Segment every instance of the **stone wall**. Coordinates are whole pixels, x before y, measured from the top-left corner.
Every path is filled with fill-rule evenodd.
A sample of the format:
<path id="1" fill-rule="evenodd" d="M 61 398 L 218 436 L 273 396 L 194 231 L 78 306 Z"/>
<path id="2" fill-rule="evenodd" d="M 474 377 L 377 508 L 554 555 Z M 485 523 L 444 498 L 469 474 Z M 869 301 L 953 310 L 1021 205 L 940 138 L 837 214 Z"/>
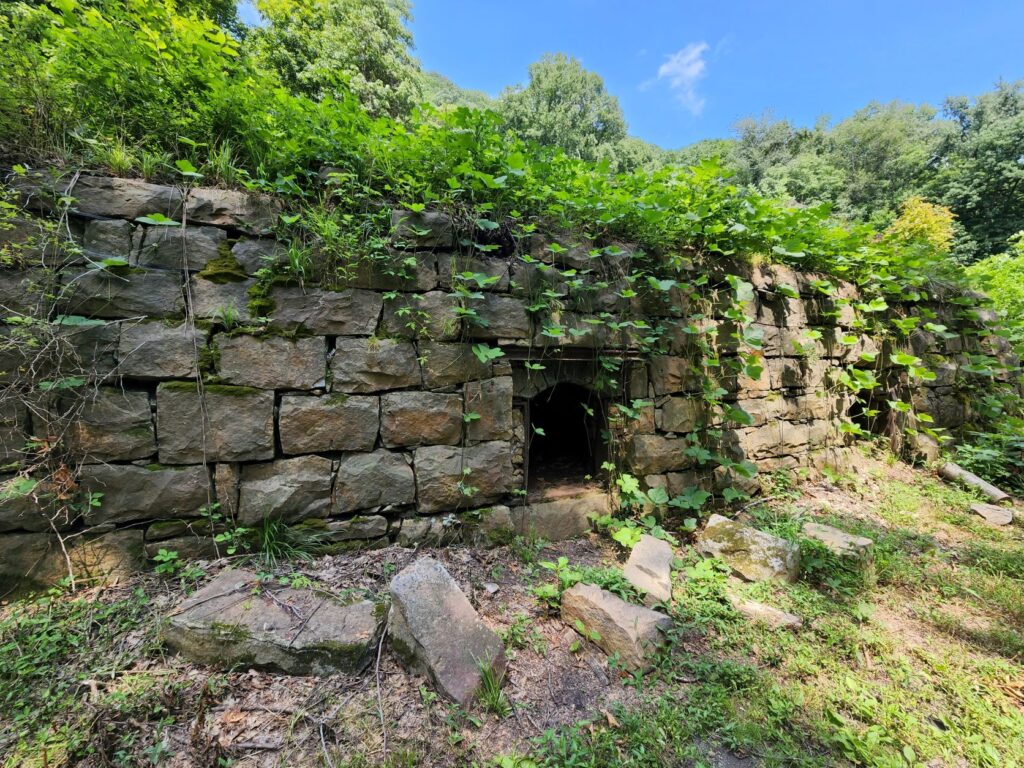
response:
<path id="1" fill-rule="evenodd" d="M 180 190 L 136 181 L 82 175 L 68 191 L 75 203 L 61 225 L 75 245 L 55 254 L 32 248 L 33 216 L 54 216 L 54 189 L 45 182 L 21 183 L 27 213 L 0 240 L 27 243 L 19 267 L 0 271 L 0 304 L 8 318 L 40 306 L 29 299 L 45 265 L 58 284 L 53 312 L 101 321 L 67 330 L 71 345 L 89 369 L 91 392 L 68 435 L 81 489 L 103 495 L 56 526 L 77 535 L 71 556 L 132 564 L 165 548 L 189 556 L 214 554 L 212 505 L 249 528 L 271 515 L 320 531 L 340 546 L 384 542 L 437 543 L 537 529 L 549 537 L 577 534 L 609 501 L 604 497 L 523 503 L 530 398 L 555 383 L 572 382 L 591 387 L 600 379 L 602 417 L 620 466 L 673 495 L 692 485 L 721 489 L 744 479 L 700 466 L 685 438 L 701 426 L 720 429 L 718 450 L 766 468 L 802 466 L 844 441 L 834 427 L 850 404 L 834 385 L 839 370 L 875 344 L 842 342 L 858 323 L 850 285 L 827 297 L 816 290 L 815 277 L 776 266 L 720 265 L 721 271 L 739 271 L 754 285 L 755 297 L 745 308 L 763 342 L 763 376 L 753 380 L 724 367 L 717 382 L 749 417 L 749 426 L 717 424 L 702 405 L 705 377 L 694 372 L 693 296 L 646 290 L 625 280 L 634 254 L 628 245 L 581 243 L 553 254 L 542 235 L 494 255 L 468 253 L 461 227 L 445 214 L 394 211 L 391 258 L 354 264 L 328 289 L 265 275 L 269 266 L 287 256 L 271 235 L 279 209 L 270 198 L 214 189 Z M 0 577 L 29 569 L 44 576 L 61 570 L 64 559 L 33 499 L 0 500 Z M 957 363 L 964 341 L 916 334 L 915 352 L 943 358 L 939 378 L 917 394 L 941 424 L 955 427 L 964 420 L 966 404 L 958 388 Z M 19 460 L 27 435 L 45 436 L 48 416 L 11 405 L 0 416 L 0 452 L 7 463 Z M 720 353 L 730 358 L 729 320 L 716 309 L 713 273 L 704 328 L 718 324 Z M 6 386 L 17 386 L 25 364 L 14 348 L 0 347 Z M 505 352 L 494 360 L 473 351 L 478 343 Z M 651 327 L 660 328 L 662 338 L 651 351 Z M 552 280 L 548 263 L 564 270 Z"/>

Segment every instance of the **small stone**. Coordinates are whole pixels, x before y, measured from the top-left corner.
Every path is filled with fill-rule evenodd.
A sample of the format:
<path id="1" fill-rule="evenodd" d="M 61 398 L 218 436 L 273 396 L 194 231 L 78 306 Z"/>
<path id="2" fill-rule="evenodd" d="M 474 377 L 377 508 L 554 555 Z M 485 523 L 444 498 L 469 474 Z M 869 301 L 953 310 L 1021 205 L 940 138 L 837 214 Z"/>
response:
<path id="1" fill-rule="evenodd" d="M 491 582 L 487 582 L 483 585 L 487 594 L 492 595 L 496 594 L 500 590 L 500 586 L 498 584 Z"/>
<path id="2" fill-rule="evenodd" d="M 758 602 L 741 598 L 730 593 L 729 599 L 735 610 L 753 621 L 762 623 L 773 629 L 779 629 L 788 628 L 795 629 L 802 627 L 802 619 L 795 615 L 774 607 Z"/>
<path id="3" fill-rule="evenodd" d="M 617 654 L 620 662 L 627 669 L 641 671 L 651 668 L 650 655 L 665 642 L 664 631 L 672 627 L 672 621 L 666 616 L 650 609 L 628 603 L 615 595 L 591 584 L 579 583 L 563 593 L 561 603 L 561 618 L 566 624 L 575 627 L 577 621 L 581 622 L 593 642 L 609 655 Z"/>
<path id="4" fill-rule="evenodd" d="M 482 679 L 482 669 L 489 669 L 496 679 L 502 679 L 506 662 L 503 644 L 494 631 L 486 626 L 446 569 L 433 558 L 422 557 L 395 576 L 390 585 L 392 604 L 389 626 L 389 636 L 393 648 L 403 662 L 415 671 L 429 676 L 443 693 L 465 708 L 473 702 Z"/>
<path id="5" fill-rule="evenodd" d="M 418 547 L 435 547 L 451 545 L 459 541 L 461 531 L 457 521 L 453 516 L 409 518 L 402 521 L 396 540 L 398 546 L 407 548 Z"/>
<path id="6" fill-rule="evenodd" d="M 713 513 L 699 538 L 696 549 L 705 557 L 717 557 L 727 564 L 742 579 L 748 581 L 758 581 L 774 579 L 790 582 L 796 581 L 799 570 L 799 547 L 794 543 L 750 527 L 745 526 Z"/>
<path id="7" fill-rule="evenodd" d="M 117 374 L 141 380 L 153 380 L 195 377 L 198 351 L 206 348 L 205 333 L 189 328 L 186 323 L 173 328 L 157 321 L 134 324 L 124 323 L 118 343 L 118 361 Z"/>
<path id="8" fill-rule="evenodd" d="M 334 503 L 332 515 L 341 515 L 361 510 L 391 505 L 414 504 L 416 493 L 413 471 L 404 455 L 384 450 L 379 450 L 371 453 L 356 453 L 343 457 L 339 462 L 334 489 Z"/>
<path id="9" fill-rule="evenodd" d="M 386 518 L 380 515 L 369 515 L 367 516 L 357 516 L 347 520 L 329 521 L 326 526 L 326 531 L 329 539 L 333 541 L 368 540 L 376 539 L 386 535 L 388 531 L 388 522 Z"/>
<path id="10" fill-rule="evenodd" d="M 254 525 L 269 517 L 281 518 L 290 522 L 327 515 L 330 510 L 333 466 L 331 460 L 318 456 L 301 456 L 267 463 L 243 465 L 241 473 L 239 505 L 239 521 L 245 525 Z"/>
<path id="11" fill-rule="evenodd" d="M 282 449 L 285 454 L 296 454 L 343 451 L 371 451 L 376 444 L 379 427 L 380 398 L 373 396 L 354 396 L 333 394 L 325 396 L 293 395 L 284 395 L 281 400 L 279 419 L 279 430 Z"/>
<path id="12" fill-rule="evenodd" d="M 424 392 L 402 392 L 386 394 L 381 397 L 381 437 L 385 447 L 431 445 L 456 445 L 462 440 L 463 408 L 462 398 L 456 394 Z"/>
<path id="13" fill-rule="evenodd" d="M 670 545 L 666 541 L 644 534 L 633 548 L 622 574 L 652 602 L 669 602 L 672 596 L 671 567 L 674 554 Z"/>
<path id="14" fill-rule="evenodd" d="M 330 365 L 333 381 L 333 391 L 345 393 L 366 393 L 421 385 L 420 371 L 415 349 L 411 343 L 385 339 L 339 338 Z"/>
<path id="15" fill-rule="evenodd" d="M 227 383 L 269 389 L 286 389 L 301 390 L 324 386 L 327 353 L 326 340 L 322 337 L 287 338 L 279 336 L 260 338 L 247 335 L 230 336 L 219 335 L 216 340 L 219 355 L 218 372 L 223 381 Z"/>
<path id="16" fill-rule="evenodd" d="M 1000 526 L 1010 525 L 1014 519 L 1014 511 L 1009 508 L 981 502 L 971 504 L 970 510 L 981 517 L 990 524 Z"/>
<path id="17" fill-rule="evenodd" d="M 222 572 L 207 585 L 184 601 L 172 611 L 162 632 L 163 641 L 194 662 L 226 670 L 236 667 L 262 669 L 291 675 L 327 675 L 335 673 L 356 674 L 366 668 L 375 652 L 380 625 L 377 606 L 369 600 L 345 603 L 317 591 L 280 586 L 273 583 L 263 584 L 255 573 L 242 570 L 228 570 Z"/>

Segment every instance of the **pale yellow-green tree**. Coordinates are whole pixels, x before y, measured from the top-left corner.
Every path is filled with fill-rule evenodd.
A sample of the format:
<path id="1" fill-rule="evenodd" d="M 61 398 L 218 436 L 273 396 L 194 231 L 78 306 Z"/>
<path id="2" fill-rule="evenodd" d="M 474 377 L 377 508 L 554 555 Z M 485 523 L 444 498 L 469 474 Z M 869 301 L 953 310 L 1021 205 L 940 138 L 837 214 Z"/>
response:
<path id="1" fill-rule="evenodd" d="M 947 207 L 929 202 L 919 196 L 913 196 L 901 203 L 898 216 L 886 231 L 887 236 L 897 242 L 905 243 L 916 242 L 926 243 L 938 252 L 948 252 L 954 238 L 954 214 Z"/>

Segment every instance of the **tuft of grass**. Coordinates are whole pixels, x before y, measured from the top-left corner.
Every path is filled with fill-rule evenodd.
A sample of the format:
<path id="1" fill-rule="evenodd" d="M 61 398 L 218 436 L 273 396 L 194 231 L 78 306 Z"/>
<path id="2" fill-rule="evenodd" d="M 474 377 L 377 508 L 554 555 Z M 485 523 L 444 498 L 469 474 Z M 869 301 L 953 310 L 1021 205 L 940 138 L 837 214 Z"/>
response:
<path id="1" fill-rule="evenodd" d="M 504 679 L 504 672 L 496 673 L 492 665 L 482 661 L 479 665 L 481 678 L 477 696 L 484 709 L 503 719 L 512 714 L 512 705 L 503 689 Z"/>
<path id="2" fill-rule="evenodd" d="M 252 557 L 265 567 L 274 568 L 283 562 L 298 560 L 307 561 L 325 550 L 328 540 L 326 532 L 305 526 L 291 526 L 279 518 L 269 516 L 248 533 L 252 538 Z"/>

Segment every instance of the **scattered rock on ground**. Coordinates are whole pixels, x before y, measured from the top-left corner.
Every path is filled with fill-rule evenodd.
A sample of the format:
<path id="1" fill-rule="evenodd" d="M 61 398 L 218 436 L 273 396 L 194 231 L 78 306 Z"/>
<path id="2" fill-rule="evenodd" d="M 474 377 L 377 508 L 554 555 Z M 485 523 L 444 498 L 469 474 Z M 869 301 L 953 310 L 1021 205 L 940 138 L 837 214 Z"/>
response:
<path id="1" fill-rule="evenodd" d="M 730 594 L 729 599 L 735 610 L 753 621 L 762 623 L 773 629 L 798 628 L 802 626 L 802 619 L 795 615 L 774 607 L 758 602 Z"/>
<path id="2" fill-rule="evenodd" d="M 428 675 L 441 691 L 461 705 L 466 706 L 472 702 L 481 683 L 483 669 L 489 668 L 497 678 L 503 676 L 506 662 L 503 645 L 496 633 L 486 626 L 447 570 L 435 559 L 424 556 L 397 574 L 389 586 L 393 602 L 389 622 L 389 638 L 396 653 L 414 671 Z"/>
<path id="3" fill-rule="evenodd" d="M 324 675 L 338 672 L 355 673 L 364 669 L 374 654 L 380 626 L 379 609 L 369 600 L 345 603 L 311 590 L 260 584 L 256 573 L 243 570 L 229 570 L 221 573 L 213 581 L 184 601 L 171 613 L 163 632 L 165 642 L 192 661 L 226 669 L 237 666 L 256 668 L 297 675 Z"/>
<path id="4" fill-rule="evenodd" d="M 617 654 L 622 665 L 630 670 L 643 670 L 651 667 L 650 656 L 654 650 L 665 642 L 664 631 L 672 626 L 671 618 L 647 608 L 631 604 L 595 585 L 580 583 L 565 591 L 562 596 L 561 607 L 562 620 L 573 627 L 579 620 L 588 633 L 594 633 L 589 638 L 609 655 Z"/>
<path id="5" fill-rule="evenodd" d="M 971 505 L 970 510 L 984 519 L 988 523 L 1001 526 L 1011 524 L 1014 519 L 1014 513 L 1012 509 L 992 504 L 979 502 Z"/>
<path id="6" fill-rule="evenodd" d="M 672 548 L 666 541 L 644 534 L 632 550 L 623 572 L 626 579 L 646 595 L 651 602 L 666 602 L 671 600 L 672 591 L 671 578 L 671 565 L 674 555 Z"/>
<path id="7" fill-rule="evenodd" d="M 850 563 L 869 582 L 874 580 L 874 541 L 870 538 L 852 535 L 838 529 L 818 523 L 808 522 L 802 528 L 803 535 L 822 544 L 835 554 Z"/>
<path id="8" fill-rule="evenodd" d="M 720 515 L 714 514 L 710 518 L 697 543 L 698 551 L 704 556 L 717 557 L 731 567 L 735 574 L 746 581 L 758 581 L 774 579 L 792 582 L 797 579 L 799 567 L 799 548 L 796 544 L 756 529 L 732 521 Z"/>

